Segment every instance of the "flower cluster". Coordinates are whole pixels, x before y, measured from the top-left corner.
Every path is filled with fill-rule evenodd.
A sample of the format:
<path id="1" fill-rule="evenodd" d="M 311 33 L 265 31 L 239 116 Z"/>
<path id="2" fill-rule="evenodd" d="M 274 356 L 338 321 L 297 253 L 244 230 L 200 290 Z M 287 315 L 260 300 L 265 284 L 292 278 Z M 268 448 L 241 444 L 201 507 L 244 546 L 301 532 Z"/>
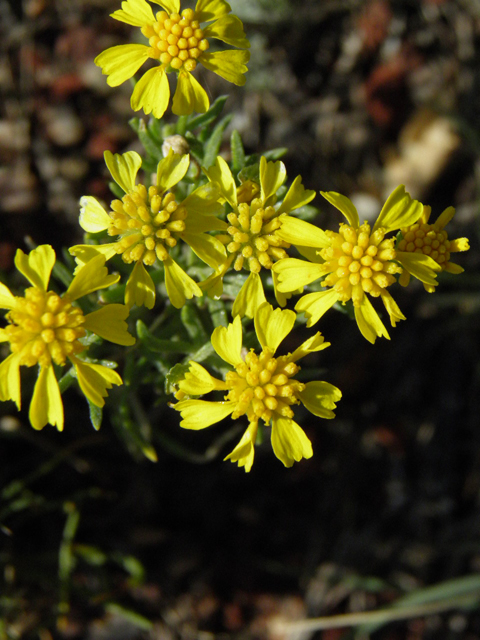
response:
<path id="1" fill-rule="evenodd" d="M 67 377 L 74 378 L 90 404 L 102 408 L 108 389 L 123 382 L 118 372 L 94 360 L 88 349 L 94 336 L 124 346 L 134 346 L 135 338 L 128 332 L 127 317 L 134 306 L 139 316 L 160 302 L 167 315 L 194 308 L 202 311 L 187 333 L 197 334 L 212 326 L 211 350 L 201 348 L 208 369 L 190 356 L 197 351 L 180 346 L 187 358 L 165 374 L 165 361 L 159 367 L 177 401 L 172 407 L 181 414 L 181 428 L 200 431 L 228 417 L 249 423 L 242 437 L 227 458 L 250 472 L 254 461 L 255 446 L 265 428 L 270 428 L 273 453 L 286 467 L 313 454 L 311 441 L 293 417 L 300 404 L 317 418 L 332 419 L 342 392 L 327 381 L 308 380 L 308 369 L 301 370 L 299 361 L 330 346 L 319 332 L 305 338 L 299 346 L 281 356 L 276 352 L 287 337 L 293 345 L 297 312 L 305 316 L 308 329 L 335 305 L 350 305 L 361 334 L 372 344 L 379 337 L 391 338 L 372 302 L 379 297 L 393 327 L 405 317 L 389 291 L 396 282 L 407 287 L 412 276 L 421 281 L 428 292 L 435 291 L 439 272 L 460 273 L 464 269 L 450 260 L 451 253 L 468 250 L 467 238 L 450 239 L 445 228 L 456 212 L 450 206 L 431 224 L 429 207 L 412 198 L 402 184 L 390 194 L 373 224 L 361 220 L 351 200 L 336 192 L 319 193 L 345 217 L 337 230 L 323 229 L 305 219 L 309 204 L 317 193 L 304 187 L 298 175 L 287 189 L 284 162 L 246 156 L 239 141 L 231 165 L 219 154 L 221 129 L 216 128 L 207 142 L 207 127 L 195 141 L 190 156 L 188 141 L 177 134 L 174 146 L 166 144 L 158 122 L 171 102 L 168 73 L 178 76 L 171 109 L 179 116 L 208 112 L 210 104 L 205 90 L 193 74 L 199 64 L 235 84 L 243 85 L 249 54 L 243 24 L 224 0 L 198 0 L 194 9 L 180 7 L 180 0 L 150 0 L 162 9 L 155 14 L 147 0 L 124 0 L 112 18 L 139 28 L 149 44 L 127 44 L 110 47 L 95 58 L 112 87 L 127 81 L 150 59 L 155 62 L 134 85 L 130 106 L 153 116 L 158 138 L 151 142 L 156 151 L 144 159 L 135 151 L 103 153 L 116 198 L 107 207 L 91 195 L 81 197 L 79 223 L 87 235 L 84 243 L 69 248 L 77 263 L 70 285 L 62 295 L 48 288 L 56 257 L 51 245 L 41 245 L 27 255 L 18 249 L 14 264 L 31 285 L 18 297 L 0 282 L 0 306 L 6 310 L 6 326 L 0 329 L 0 341 L 8 344 L 11 352 L 0 365 L 0 400 L 21 404 L 20 367 L 39 367 L 28 416 L 35 430 L 49 423 L 63 430 L 64 416 L 58 375 L 68 365 Z M 92 293 L 124 280 L 120 301 L 93 309 Z M 183 134 L 187 123 L 210 125 L 215 104 L 205 117 L 182 119 Z M 146 344 L 137 359 L 143 363 L 155 359 Z M 222 42 L 233 48 L 210 52 L 210 39 Z M 222 304 L 222 314 L 214 321 L 207 313 Z M 300 295 L 293 309 L 284 309 L 293 295 Z M 107 261 L 124 275 L 108 274 Z M 154 336 L 154 349 L 167 342 Z M 232 322 L 226 322 L 224 312 L 231 312 Z M 220 399 L 202 399 L 213 392 Z M 208 372 L 213 366 L 220 378 Z"/>

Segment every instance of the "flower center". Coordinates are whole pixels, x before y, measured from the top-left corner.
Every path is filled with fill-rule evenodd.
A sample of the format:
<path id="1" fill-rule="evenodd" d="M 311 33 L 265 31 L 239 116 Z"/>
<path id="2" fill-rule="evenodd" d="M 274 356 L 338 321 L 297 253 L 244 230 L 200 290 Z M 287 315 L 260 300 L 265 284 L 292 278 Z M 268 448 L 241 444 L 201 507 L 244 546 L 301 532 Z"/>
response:
<path id="1" fill-rule="evenodd" d="M 15 308 L 9 311 L 6 317 L 10 324 L 5 328 L 11 347 L 12 353 L 21 353 L 20 365 L 33 366 L 38 363 L 42 366 L 49 366 L 52 360 L 59 365 L 63 365 L 67 357 L 81 352 L 85 348 L 78 340 L 85 335 L 85 330 L 81 327 L 85 318 L 80 308 L 73 306 L 66 294 L 62 297 L 51 291 L 46 292 L 36 287 L 26 289 L 24 298 L 16 297 Z"/>
<path id="2" fill-rule="evenodd" d="M 230 224 L 227 230 L 228 235 L 218 237 L 226 246 L 228 253 L 237 254 L 234 265 L 235 270 L 240 271 L 244 266 L 246 259 L 250 272 L 259 273 L 262 267 L 270 269 L 275 261 L 286 258 L 287 254 L 285 249 L 291 245 L 279 238 L 274 232 L 281 226 L 275 210 L 271 205 L 263 209 L 261 199 L 253 199 L 250 204 L 243 202 L 238 205 L 238 213 L 232 212 L 227 217 Z"/>
<path id="3" fill-rule="evenodd" d="M 333 287 L 339 295 L 339 300 L 343 302 L 352 299 L 355 306 L 360 306 L 364 292 L 376 297 L 380 295 L 382 290 L 395 282 L 393 274 L 402 272 L 401 267 L 393 262 L 395 258 L 394 239 L 384 239 L 385 232 L 381 227 L 370 235 L 370 225 L 366 222 L 356 229 L 348 225 L 342 224 L 338 233 L 327 232 L 331 240 L 331 246 L 322 250 L 320 254 L 326 262 L 325 267 L 331 271 L 323 281 L 323 285 Z"/>
<path id="4" fill-rule="evenodd" d="M 421 223 L 417 223 L 401 230 L 403 236 L 398 245 L 398 251 L 422 253 L 429 256 L 439 264 L 444 269 L 446 264 L 450 258 L 450 243 L 447 231 L 436 228 L 435 224 Z"/>
<path id="5" fill-rule="evenodd" d="M 201 54 L 209 48 L 208 40 L 204 38 L 203 31 L 199 26 L 199 22 L 195 19 L 195 12 L 191 9 L 184 9 L 181 14 L 175 13 L 169 14 L 165 11 L 161 11 L 156 14 L 156 20 L 154 24 L 142 27 L 142 33 L 148 38 L 151 49 L 151 57 L 158 60 L 163 64 L 176 70 L 184 69 L 190 72 L 196 68 L 197 60 Z"/>
<path id="6" fill-rule="evenodd" d="M 247 354 L 244 362 L 236 366 L 236 370 L 226 373 L 226 383 L 230 389 L 226 399 L 238 403 L 231 417 L 235 419 L 246 413 L 251 422 L 257 422 L 260 417 L 268 424 L 274 413 L 289 418 L 293 418 L 293 412 L 289 405 L 298 404 L 297 394 L 304 389 L 305 384 L 289 379 L 300 370 L 299 366 L 292 362 L 287 361 L 287 357 L 273 358 L 271 350 L 266 347 L 258 357 L 252 350 Z"/>
<path id="7" fill-rule="evenodd" d="M 108 230 L 108 234 L 112 236 L 120 236 L 116 249 L 117 253 L 122 255 L 123 262 L 130 263 L 142 260 L 147 265 L 152 266 L 157 258 L 164 262 L 168 257 L 168 250 L 176 245 L 179 236 L 186 228 L 185 221 L 187 214 L 185 207 L 178 205 L 173 194 L 159 195 L 157 187 L 151 185 L 148 190 L 140 183 L 120 200 L 114 200 L 111 204 L 110 216 L 112 223 Z"/>

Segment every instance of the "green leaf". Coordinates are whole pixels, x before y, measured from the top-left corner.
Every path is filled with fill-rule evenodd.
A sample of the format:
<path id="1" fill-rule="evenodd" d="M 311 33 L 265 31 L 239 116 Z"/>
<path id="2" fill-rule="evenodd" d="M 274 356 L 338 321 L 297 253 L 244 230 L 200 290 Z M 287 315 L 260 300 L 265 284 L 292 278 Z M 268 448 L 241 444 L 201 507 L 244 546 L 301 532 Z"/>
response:
<path id="1" fill-rule="evenodd" d="M 117 603 L 108 603 L 105 607 L 106 612 L 110 613 L 123 618 L 127 621 L 132 625 L 142 630 L 149 631 L 153 629 L 153 623 L 143 616 L 133 611 L 129 610 L 125 608 L 121 605 Z"/>
<path id="2" fill-rule="evenodd" d="M 142 118 L 139 123 L 137 134 L 138 134 L 139 139 L 148 155 L 152 157 L 157 163 L 163 158 L 162 147 L 161 143 L 154 138 L 151 133 L 149 128 L 146 126 L 145 122 Z"/>
<path id="3" fill-rule="evenodd" d="M 211 123 L 219 116 L 222 111 L 228 96 L 224 95 L 218 97 L 207 112 L 198 116 L 191 118 L 188 122 L 186 127 L 186 131 L 191 131 L 199 127 L 203 127 Z"/>
<path id="4" fill-rule="evenodd" d="M 248 180 L 251 180 L 255 182 L 260 183 L 259 170 L 259 162 L 246 166 L 239 172 L 238 177 L 242 183 Z"/>
<path id="5" fill-rule="evenodd" d="M 232 173 L 235 175 L 244 168 L 245 164 L 245 153 L 242 140 L 240 135 L 237 130 L 233 130 L 231 136 L 230 141 L 232 156 Z"/>
<path id="6" fill-rule="evenodd" d="M 288 148 L 284 147 L 280 147 L 264 152 L 262 155 L 269 161 L 276 161 L 280 159 L 286 155 L 288 151 Z"/>
<path id="7" fill-rule="evenodd" d="M 114 181 L 109 181 L 108 184 L 110 190 L 116 198 L 122 199 L 124 197 L 125 193 Z"/>
<path id="8" fill-rule="evenodd" d="M 223 137 L 224 130 L 230 122 L 233 116 L 230 114 L 226 116 L 217 124 L 208 140 L 205 144 L 203 162 L 203 167 L 208 169 L 213 165 L 219 152 Z"/>
<path id="9" fill-rule="evenodd" d="M 138 320 L 136 325 L 137 335 L 138 339 L 146 346 L 148 350 L 154 353 L 180 353 L 184 354 L 192 352 L 193 347 L 191 344 L 184 341 L 176 340 L 160 339 L 154 336 L 148 329 L 142 320 Z"/>
<path id="10" fill-rule="evenodd" d="M 174 394 L 177 390 L 178 383 L 185 378 L 185 374 L 189 371 L 189 364 L 181 364 L 179 363 L 174 366 L 167 374 L 165 378 L 165 392 L 168 396 Z"/>
<path id="11" fill-rule="evenodd" d="M 100 429 L 102 421 L 103 416 L 103 412 L 102 408 L 95 405 L 87 398 L 87 400 L 89 407 L 89 414 L 90 418 L 93 428 L 97 431 Z"/>
<path id="12" fill-rule="evenodd" d="M 197 344 L 203 344 L 210 341 L 210 336 L 208 336 L 204 328 L 198 313 L 198 309 L 192 305 L 188 304 L 181 308 L 181 320 L 190 338 Z"/>

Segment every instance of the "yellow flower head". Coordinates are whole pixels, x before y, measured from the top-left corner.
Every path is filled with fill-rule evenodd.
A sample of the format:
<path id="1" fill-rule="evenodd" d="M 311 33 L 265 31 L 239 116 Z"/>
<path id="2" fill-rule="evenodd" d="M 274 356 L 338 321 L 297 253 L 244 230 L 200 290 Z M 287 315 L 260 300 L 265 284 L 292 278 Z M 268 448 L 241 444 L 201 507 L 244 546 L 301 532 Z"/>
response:
<path id="1" fill-rule="evenodd" d="M 417 273 L 410 266 L 412 255 L 421 254 L 428 256 L 438 264 L 439 270 L 457 274 L 465 271 L 462 267 L 450 261 L 450 253 L 465 251 L 470 248 L 468 239 L 464 237 L 453 240 L 449 240 L 448 234 L 444 227 L 448 224 L 455 214 L 455 210 L 452 206 L 444 210 L 435 223 L 429 223 L 431 207 L 424 205 L 422 215 L 417 223 L 401 228 L 402 237 L 397 246 L 396 253 L 405 269 L 399 279 L 400 285 L 407 286 L 410 280 L 410 275 L 418 277 Z M 435 283 L 423 282 L 425 289 L 429 292 L 435 292 Z"/>
<path id="2" fill-rule="evenodd" d="M 225 224 L 213 215 L 221 210 L 218 200 L 218 191 L 213 185 L 206 185 L 196 189 L 182 201 L 178 201 L 170 190 L 185 176 L 189 166 L 189 155 L 177 155 L 172 151 L 158 163 L 156 185 L 147 188 L 142 184 L 136 184 L 136 176 L 142 162 L 141 157 L 135 152 L 128 152 L 122 155 L 105 152 L 106 163 L 113 178 L 125 193 L 125 197 L 113 201 L 108 213 L 95 198 L 86 196 L 81 199 L 80 225 L 88 232 L 94 233 L 106 230 L 109 235 L 118 237 L 115 242 L 101 245 L 76 245 L 70 249 L 80 263 L 85 263 L 94 255 L 101 253 L 108 259 L 118 253 L 126 264 L 136 263 L 126 286 L 125 302 L 128 306 L 143 305 L 152 308 L 155 301 L 155 284 L 143 265 L 152 266 L 157 260 L 163 263 L 167 293 L 173 305 L 179 309 L 190 298 L 204 294 L 196 282 L 175 262 L 170 253 L 180 240 L 188 244 L 197 256 L 214 269 L 225 259 L 225 250 L 221 242 L 204 232 L 224 228 Z"/>
<path id="3" fill-rule="evenodd" d="M 237 271 L 248 270 L 250 274 L 236 298 L 232 312 L 234 316 L 239 315 L 253 318 L 259 305 L 266 301 L 262 283 L 259 274 L 262 269 L 271 270 L 275 262 L 287 257 L 286 249 L 291 245 L 277 234 L 281 225 L 280 216 L 306 204 L 314 198 L 316 192 L 303 189 L 300 175 L 295 179 L 280 205 L 275 207 L 277 200 L 276 193 L 286 180 L 286 169 L 282 162 L 268 162 L 265 157 L 261 156 L 259 173 L 260 185 L 249 180 L 237 188 L 234 178 L 226 162 L 219 156 L 214 167 L 205 171 L 212 183 L 219 185 L 221 195 L 233 210 L 227 216 L 228 224 L 226 234 L 216 236 L 226 247 L 227 256 L 217 273 L 202 283 L 202 287 L 212 295 L 219 296 L 222 292 L 222 283 L 224 275 L 231 266 Z M 277 291 L 275 276 L 273 279 L 277 300 L 283 306 L 285 302 L 285 296 Z"/>
<path id="4" fill-rule="evenodd" d="M 150 4 L 144 0 L 124 0 L 122 8 L 110 15 L 115 19 L 140 28 L 142 33 L 148 40 L 149 45 L 135 44 L 114 46 L 99 54 L 94 61 L 108 77 L 107 81 L 110 86 L 118 86 L 133 76 L 148 58 L 155 60 L 160 64 L 147 71 L 136 84 L 131 99 L 132 110 L 143 109 L 146 114 L 151 113 L 157 118 L 161 118 L 169 105 L 170 91 L 167 73 L 177 71 L 177 85 L 172 104 L 172 111 L 178 115 L 187 115 L 195 111 L 203 113 L 209 109 L 209 100 L 206 92 L 191 73 L 199 63 L 228 81 L 241 86 L 246 82 L 243 74 L 247 71 L 246 63 L 249 59 L 249 51 L 227 50 L 208 53 L 210 37 L 240 49 L 248 49 L 250 45 L 245 36 L 242 23 L 238 17 L 230 15 L 231 7 L 223 0 L 198 0 L 195 9 L 185 9 L 180 12 L 180 0 L 150 0 L 165 9 L 154 14 Z"/>
<path id="5" fill-rule="evenodd" d="M 290 258 L 276 263 L 273 268 L 278 277 L 280 291 L 293 291 L 321 278 L 324 291 L 309 293 L 301 298 L 295 308 L 307 315 L 309 327 L 314 324 L 337 302 L 344 303 L 352 299 L 356 319 L 360 330 L 366 339 L 373 343 L 377 336 L 390 337 L 367 296 L 381 297 L 393 327 L 398 320 L 406 319 L 387 290 L 396 280 L 395 275 L 403 271 L 394 247 L 394 238 L 385 238 L 386 234 L 394 230 L 417 221 L 422 211 L 422 205 L 411 198 L 401 185 L 389 196 L 372 229 L 366 221 L 361 226 L 356 208 L 348 198 L 333 192 L 321 192 L 323 196 L 345 216 L 348 224 L 341 224 L 339 232 L 323 231 L 308 223 L 283 215 L 279 235 L 294 244 L 315 250 L 309 262 Z M 424 281 L 433 282 L 438 268 L 430 258 L 415 254 L 416 270 Z"/>
<path id="6" fill-rule="evenodd" d="M 10 342 L 11 354 L 0 365 L 0 401 L 13 400 L 19 409 L 21 404 L 20 385 L 20 365 L 31 367 L 38 364 L 40 368 L 30 407 L 29 418 L 33 427 L 40 430 L 47 422 L 62 430 L 64 421 L 62 400 L 53 365 L 65 365 L 68 358 L 74 367 L 81 390 L 93 404 L 102 407 L 109 388 L 123 383 L 117 372 L 101 365 L 84 362 L 76 356 L 86 349 L 81 340 L 88 330 L 112 342 L 126 346 L 134 344 L 135 340 L 128 332 L 125 320 L 128 315 L 128 308 L 119 304 L 111 304 L 86 315 L 74 304 L 75 300 L 96 290 L 107 287 L 118 281 L 119 276 L 108 275 L 104 256 L 98 256 L 80 269 L 63 295 L 48 290 L 50 275 L 55 262 L 55 253 L 51 245 L 41 245 L 27 255 L 18 249 L 15 259 L 16 268 L 25 276 L 32 286 L 26 290 L 23 297 L 14 296 L 6 286 L 0 283 L 0 307 L 9 310 L 5 317 L 9 325 L 0 330 L 0 342 Z"/>
<path id="7" fill-rule="evenodd" d="M 295 312 L 287 310 L 274 309 L 266 302 L 258 308 L 255 317 L 255 330 L 262 349 L 258 355 L 253 349 L 244 355 L 242 348 L 242 327 L 239 315 L 228 327 L 219 327 L 212 333 L 212 345 L 219 356 L 233 367 L 223 381 L 214 378 L 199 363 L 191 362 L 184 380 L 179 383 L 180 397 L 187 395 L 202 395 L 215 390 L 227 391 L 223 402 L 213 402 L 195 399 L 183 399 L 173 406 L 184 418 L 180 424 L 184 428 L 198 430 L 209 426 L 230 415 L 234 421 L 245 414 L 249 422 L 249 426 L 238 445 L 226 458 L 250 471 L 254 458 L 254 449 L 259 419 L 272 426 L 271 441 L 275 455 L 288 467 L 303 458 L 310 458 L 313 454 L 311 443 L 299 425 L 293 420 L 294 414 L 292 407 L 301 403 L 314 415 L 328 419 L 333 418 L 337 402 L 341 397 L 340 390 L 327 382 L 317 381 L 302 383 L 294 378 L 301 368 L 295 363 L 308 354 L 329 347 L 319 332 L 308 339 L 291 354 L 276 357 L 277 348 L 292 329 L 295 321 Z"/>

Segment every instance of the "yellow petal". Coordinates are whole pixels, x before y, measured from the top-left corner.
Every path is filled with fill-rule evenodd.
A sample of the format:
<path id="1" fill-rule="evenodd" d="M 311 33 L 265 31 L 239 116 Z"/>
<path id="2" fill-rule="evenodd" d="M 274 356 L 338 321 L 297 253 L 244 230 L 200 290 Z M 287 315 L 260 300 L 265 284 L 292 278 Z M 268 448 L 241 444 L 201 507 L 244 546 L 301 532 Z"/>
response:
<path id="1" fill-rule="evenodd" d="M 194 111 L 198 113 L 204 113 L 208 110 L 210 105 L 208 96 L 205 90 L 192 74 L 185 70 L 181 70 L 178 75 L 176 90 L 172 102 L 172 110 L 175 115 L 189 115 Z"/>
<path id="2" fill-rule="evenodd" d="M 119 185 L 121 189 L 127 193 L 134 188 L 137 174 L 142 164 L 142 159 L 138 153 L 131 151 L 121 154 L 113 154 L 108 150 L 104 152 L 105 162 L 115 182 Z"/>
<path id="3" fill-rule="evenodd" d="M 294 362 L 313 352 L 320 351 L 330 346 L 332 344 L 329 342 L 325 342 L 324 338 L 320 332 L 317 332 L 315 335 L 309 338 L 296 349 L 293 353 L 288 356 L 288 360 Z"/>
<path id="4" fill-rule="evenodd" d="M 282 214 L 279 219 L 281 223 L 280 229 L 276 231 L 276 235 L 295 246 L 299 245 L 319 249 L 330 246 L 331 243 L 326 234 L 322 229 L 303 220 L 284 214 Z"/>
<path id="5" fill-rule="evenodd" d="M 449 261 L 445 265 L 445 271 L 446 271 L 453 274 L 459 274 L 464 272 L 464 268 L 457 264 Z"/>
<path id="6" fill-rule="evenodd" d="M 243 86 L 245 83 L 245 78 L 243 74 L 249 71 L 245 64 L 250 60 L 250 55 L 249 51 L 243 50 L 227 50 L 210 53 L 204 53 L 198 58 L 199 62 L 208 69 L 230 82 L 238 86 Z"/>
<path id="7" fill-rule="evenodd" d="M 321 195 L 344 215 L 347 220 L 349 225 L 356 229 L 359 227 L 359 218 L 357 210 L 351 201 L 347 197 L 335 192 L 324 192 L 320 191 Z"/>
<path id="8" fill-rule="evenodd" d="M 246 39 L 242 21 L 236 15 L 225 15 L 214 22 L 203 30 L 203 34 L 205 38 L 215 38 L 235 47 L 242 49 L 250 48 L 250 42 Z"/>
<path id="9" fill-rule="evenodd" d="M 458 238 L 450 241 L 450 245 L 449 250 L 451 252 L 459 252 L 466 251 L 470 249 L 470 246 L 468 238 L 464 237 L 460 238 Z"/>
<path id="10" fill-rule="evenodd" d="M 83 196 L 80 200 L 80 209 L 79 224 L 84 230 L 90 233 L 98 233 L 108 228 L 112 222 L 108 214 L 96 198 L 89 196 Z"/>
<path id="11" fill-rule="evenodd" d="M 190 161 L 190 157 L 188 154 L 182 155 L 174 153 L 171 148 L 168 155 L 159 162 L 157 168 L 157 188 L 162 193 L 170 189 L 180 181 L 185 175 L 189 167 Z"/>
<path id="12" fill-rule="evenodd" d="M 156 295 L 155 285 L 151 277 L 141 261 L 137 261 L 126 284 L 125 293 L 125 305 L 130 308 L 134 305 L 139 306 L 144 306 L 149 309 L 152 309 L 155 303 Z"/>
<path id="13" fill-rule="evenodd" d="M 40 367 L 39 374 L 34 389 L 29 411 L 29 416 L 30 422 L 34 429 L 41 430 L 47 423 L 57 427 L 58 431 L 62 431 L 64 426 L 64 416 L 62 399 L 58 383 L 54 371 L 53 366 Z"/>
<path id="14" fill-rule="evenodd" d="M 396 251 L 396 259 L 402 266 L 406 270 L 412 275 L 424 283 L 434 286 L 438 284 L 436 277 L 436 273 L 442 270 L 441 266 L 429 256 L 425 255 L 422 253 Z"/>
<path id="15" fill-rule="evenodd" d="M 254 447 L 257 435 L 258 426 L 258 422 L 251 422 L 238 444 L 231 453 L 224 458 L 225 461 L 230 459 L 232 463 L 237 462 L 239 467 L 244 467 L 246 472 L 250 471 L 253 464 L 255 448 Z"/>
<path id="16" fill-rule="evenodd" d="M 119 85 L 135 75 L 135 74 L 142 65 L 150 56 L 150 47 L 139 44 L 126 44 L 112 47 L 104 51 L 95 58 L 94 63 L 102 69 L 102 73 L 108 76 L 107 81 L 108 85 L 114 87 Z"/>
<path id="17" fill-rule="evenodd" d="M 315 197 L 316 193 L 312 190 L 306 190 L 302 184 L 302 180 L 301 176 L 297 176 L 287 192 L 280 207 L 277 211 L 277 215 L 284 213 L 288 213 L 293 210 L 305 205 Z"/>
<path id="18" fill-rule="evenodd" d="M 218 239 L 213 236 L 208 235 L 204 233 L 190 233 L 192 234 L 183 233 L 181 238 L 189 245 L 193 251 L 201 260 L 214 269 L 216 269 L 225 261 L 226 255 L 225 247 Z"/>
<path id="19" fill-rule="evenodd" d="M 452 205 L 443 211 L 438 218 L 435 223 L 435 225 L 442 229 L 452 220 L 455 214 L 455 209 Z"/>
<path id="20" fill-rule="evenodd" d="M 316 416 L 326 419 L 331 419 L 335 417 L 333 410 L 336 409 L 336 403 L 341 399 L 342 395 L 341 391 L 336 387 L 324 381 L 312 381 L 306 383 L 304 390 L 298 394 L 299 399 L 310 412 Z"/>
<path id="21" fill-rule="evenodd" d="M 128 326 L 126 320 L 129 314 L 129 308 L 121 304 L 109 304 L 85 316 L 84 328 L 111 342 L 125 346 L 130 346 L 135 343 L 135 339 L 128 331 Z"/>
<path id="22" fill-rule="evenodd" d="M 339 300 L 337 292 L 333 289 L 328 289 L 321 292 L 316 292 L 310 293 L 302 297 L 296 304 L 295 309 L 298 312 L 303 312 L 308 319 L 307 328 L 312 326 Z"/>
<path id="23" fill-rule="evenodd" d="M 167 109 L 170 97 L 170 90 L 167 75 L 162 67 L 156 67 L 147 71 L 139 80 L 136 84 L 131 97 L 131 106 L 134 111 L 142 109 L 147 114 L 151 113 L 155 118 L 160 119 Z"/>
<path id="24" fill-rule="evenodd" d="M 123 385 L 121 377 L 113 370 L 101 365 L 83 362 L 76 358 L 70 357 L 74 365 L 79 385 L 85 396 L 95 405 L 99 407 L 103 407 L 105 403 L 104 398 L 108 396 L 107 389 L 111 389 L 113 385 Z"/>
<path id="25" fill-rule="evenodd" d="M 259 306 L 266 301 L 263 285 L 259 274 L 251 272 L 238 293 L 232 308 L 232 315 L 235 316 L 254 318 L 256 312 Z"/>
<path id="26" fill-rule="evenodd" d="M 328 272 L 328 268 L 323 264 L 313 263 L 293 258 L 287 258 L 278 261 L 273 265 L 272 270 L 278 275 L 278 289 L 283 292 L 295 291 L 320 278 Z"/>
<path id="27" fill-rule="evenodd" d="M 390 294 L 387 290 L 383 289 L 380 294 L 385 307 L 388 313 L 390 318 L 391 324 L 394 328 L 396 326 L 396 322 L 401 320 L 405 320 L 406 318 L 399 308 L 397 304 Z"/>
<path id="28" fill-rule="evenodd" d="M 53 248 L 49 245 L 40 245 L 27 255 L 20 249 L 17 250 L 15 257 L 15 263 L 16 267 L 32 285 L 46 291 L 47 289 L 52 269 L 55 263 L 56 257 Z"/>
<path id="29" fill-rule="evenodd" d="M 215 165 L 214 166 L 204 170 L 205 173 L 211 182 L 217 184 L 223 197 L 224 197 L 233 208 L 236 208 L 237 204 L 237 192 L 234 178 L 228 165 L 224 159 L 220 156 L 217 156 Z"/>
<path id="30" fill-rule="evenodd" d="M 303 458 L 311 458 L 313 454 L 311 443 L 305 433 L 297 423 L 290 419 L 274 417 L 272 420 L 272 427 L 271 440 L 274 453 L 286 467 L 291 467 L 295 461 L 299 461 Z"/>
<path id="31" fill-rule="evenodd" d="M 377 337 L 384 337 L 390 340 L 390 337 L 385 327 L 368 299 L 366 295 L 364 295 L 360 306 L 355 306 L 354 311 L 357 324 L 363 336 L 370 342 L 374 344 Z"/>
<path id="32" fill-rule="evenodd" d="M 279 282 L 277 273 L 272 270 L 271 272 L 275 298 L 280 307 L 284 307 L 286 304 L 288 299 L 292 297 L 293 294 L 290 292 L 286 293 L 282 292 L 278 289 Z"/>
<path id="33" fill-rule="evenodd" d="M 265 203 L 271 196 L 275 195 L 277 191 L 284 182 L 286 178 L 286 168 L 282 161 L 272 162 L 268 162 L 263 155 L 260 160 L 260 167 L 259 171 L 260 175 L 261 199 Z"/>
<path id="34" fill-rule="evenodd" d="M 215 378 L 201 365 L 193 361 L 189 361 L 189 371 L 185 374 L 185 378 L 179 382 L 178 387 L 184 392 L 189 395 L 193 395 L 197 396 L 207 394 L 214 390 L 226 390 L 227 388 L 226 383 Z"/>
<path id="35" fill-rule="evenodd" d="M 97 255 L 79 269 L 67 290 L 67 293 L 71 300 L 75 300 L 97 290 L 106 288 L 119 281 L 121 275 L 109 275 L 108 270 L 105 266 L 105 255 Z"/>
<path id="36" fill-rule="evenodd" d="M 174 260 L 169 257 L 164 263 L 165 281 L 168 296 L 173 306 L 180 309 L 185 303 L 186 299 L 190 299 L 194 296 L 198 297 L 202 297 L 203 293 L 198 285 Z"/>
<path id="37" fill-rule="evenodd" d="M 243 361 L 241 356 L 242 342 L 242 324 L 239 316 L 236 316 L 233 321 L 226 327 L 220 326 L 215 329 L 212 334 L 211 341 L 213 347 L 218 355 L 225 361 L 234 366 L 238 365 Z"/>
<path id="38" fill-rule="evenodd" d="M 224 0 L 198 0 L 195 9 L 195 19 L 199 22 L 208 22 L 219 18 L 227 14 L 231 11 L 230 5 Z"/>
<path id="39" fill-rule="evenodd" d="M 219 214 L 223 211 L 223 207 L 218 201 L 220 194 L 219 188 L 216 183 L 208 183 L 197 188 L 182 201 L 182 205 L 187 209 L 187 216 L 189 229 L 200 231 L 205 231 L 207 229 L 195 224 L 200 215 L 207 220 L 209 225 L 216 225 L 222 223 L 218 226 L 209 226 L 208 230 L 225 230 L 228 226 L 224 221 L 218 220 L 213 221 L 208 219 L 210 216 Z"/>
<path id="40" fill-rule="evenodd" d="M 222 420 L 233 412 L 236 406 L 236 402 L 213 402 L 201 400 L 183 400 L 173 405 L 173 408 L 181 413 L 183 419 L 180 423 L 180 426 L 186 429 L 199 430 L 210 426 Z"/>
<path id="41" fill-rule="evenodd" d="M 155 3 L 159 5 L 166 10 L 169 14 L 174 13 L 180 13 L 180 0 L 150 0 Z"/>
<path id="42" fill-rule="evenodd" d="M 109 15 L 115 19 L 134 26 L 141 27 L 155 22 L 155 18 L 152 10 L 149 4 L 144 0 L 124 0 L 121 5 L 122 9 L 115 12 Z"/>
<path id="43" fill-rule="evenodd" d="M 263 348 L 267 347 L 271 349 L 275 352 L 280 344 L 291 331 L 295 323 L 296 315 L 294 311 L 289 310 L 273 309 L 272 305 L 264 302 L 257 310 L 254 320 L 255 329 L 259 342 Z"/>
<path id="44" fill-rule="evenodd" d="M 10 291 L 7 286 L 0 282 L 0 308 L 5 309 L 12 309 L 15 305 L 15 297 Z"/>
<path id="45" fill-rule="evenodd" d="M 116 251 L 117 243 L 107 243 L 109 244 L 93 245 L 76 245 L 69 248 L 69 253 L 74 255 L 76 260 L 79 265 L 75 271 L 76 274 L 80 268 L 92 259 L 99 255 L 103 255 L 106 261 L 116 255 Z"/>
<path id="46" fill-rule="evenodd" d="M 423 215 L 423 206 L 420 202 L 413 200 L 409 194 L 405 191 L 404 185 L 400 185 L 389 196 L 382 209 L 372 230 L 372 233 L 379 228 L 385 229 L 385 233 L 412 225 Z"/>
<path id="47" fill-rule="evenodd" d="M 0 365 L 0 401 L 12 400 L 16 405 L 19 410 L 21 406 L 20 370 L 20 354 L 10 354 Z"/>

